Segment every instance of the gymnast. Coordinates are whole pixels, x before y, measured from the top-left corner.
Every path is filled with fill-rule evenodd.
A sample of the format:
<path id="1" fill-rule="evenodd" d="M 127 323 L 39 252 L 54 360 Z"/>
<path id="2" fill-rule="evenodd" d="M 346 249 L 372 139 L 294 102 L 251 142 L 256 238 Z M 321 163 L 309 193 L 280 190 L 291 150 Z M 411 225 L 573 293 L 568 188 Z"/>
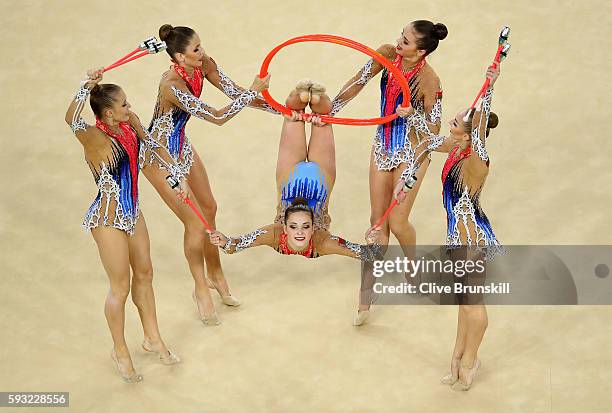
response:
<path id="1" fill-rule="evenodd" d="M 203 162 L 185 134 L 186 123 L 192 115 L 220 126 L 230 120 L 248 105 L 269 110 L 269 106 L 257 94 L 268 87 L 270 77 L 262 78 L 256 77 L 249 90 L 243 89 L 228 78 L 212 58 L 206 55 L 196 32 L 188 27 L 166 25 L 160 26 L 159 33 L 161 40 L 166 42 L 168 53 L 172 59 L 173 67 L 162 75 L 153 117 L 149 126 L 153 145 L 147 146 L 142 164 L 144 174 L 168 206 L 184 225 L 184 251 L 195 285 L 192 296 L 197 306 L 199 317 L 205 325 L 220 325 L 208 287 L 214 287 L 220 295 L 224 304 L 231 306 L 240 305 L 239 300 L 232 296 L 222 270 L 218 249 L 210 244 L 203 224 L 188 206 L 176 197 L 166 183 L 166 173 L 158 159 L 152 155 L 152 150 L 159 147 L 166 148 L 185 175 L 194 197 L 193 202 L 210 224 L 215 225 L 216 204 Z M 231 98 L 233 102 L 221 109 L 215 109 L 199 99 L 202 90 L 204 78 Z"/>
<path id="2" fill-rule="evenodd" d="M 325 93 L 325 88 L 320 84 L 308 81 L 301 81 L 286 100 L 286 106 L 292 110 L 292 116 L 286 116 L 283 122 L 280 139 L 276 173 L 278 199 L 276 216 L 273 224 L 269 224 L 250 233 L 237 237 L 229 237 L 216 230 L 209 233 L 211 243 L 223 249 L 226 253 L 231 254 L 253 247 L 265 245 L 273 248 L 279 253 L 289 255 L 299 255 L 309 258 L 332 254 L 344 255 L 372 262 L 377 256 L 377 248 L 376 239 L 380 232 L 378 228 L 370 229 L 366 234 L 367 245 L 352 243 L 330 233 L 329 228 L 331 220 L 328 213 L 328 206 L 336 175 L 335 146 L 332 126 L 321 122 L 319 115 L 328 113 L 331 109 L 331 101 Z M 303 110 L 309 105 L 314 115 L 308 118 L 312 125 L 310 140 L 307 145 Z"/>
<path id="3" fill-rule="evenodd" d="M 110 287 L 105 304 L 105 314 L 111 333 L 114 345 L 111 355 L 122 378 L 129 383 L 142 381 L 142 376 L 135 371 L 124 336 L 125 304 L 131 289 L 132 299 L 138 310 L 145 336 L 142 346 L 145 351 L 156 354 L 164 365 L 177 364 L 181 360 L 167 348 L 159 333 L 152 280 L 153 272 L 151 263 L 149 238 L 144 216 L 139 210 L 138 185 L 139 164 L 138 160 L 140 145 L 150 140 L 149 134 L 132 111 L 123 90 L 115 84 L 98 84 L 102 79 L 103 68 L 88 71 L 88 80 L 84 82 L 67 110 L 65 119 L 84 148 L 85 159 L 93 175 L 98 188 L 98 194 L 84 218 L 83 227 L 91 233 L 97 245 L 100 257 L 110 282 Z M 151 155 L 160 159 L 164 166 L 164 174 L 172 179 L 181 198 L 185 199 L 187 188 L 183 174 L 170 155 L 164 148 L 155 148 Z M 95 127 L 86 124 L 80 114 L 88 97 L 96 119 Z M 130 266 L 134 274 L 130 281 Z M 178 200 L 176 193 L 168 188 Z"/>
<path id="4" fill-rule="evenodd" d="M 480 205 L 480 195 L 489 171 L 490 162 L 485 143 L 491 129 L 498 125 L 498 116 L 490 111 L 494 84 L 500 73 L 500 69 L 490 66 L 486 75 L 491 84 L 484 94 L 480 111 L 467 110 L 460 112 L 449 122 L 450 132 L 449 137 L 439 137 L 431 140 L 429 150 L 449 153 L 442 172 L 443 202 L 447 215 L 447 230 L 446 243 L 452 255 L 465 260 L 467 253 L 470 260 L 484 259 L 489 260 L 504 251 L 493 231 L 490 223 Z M 469 390 L 480 364 L 477 354 L 488 324 L 487 313 L 481 297 L 475 293 L 460 297 L 456 339 L 451 361 L 451 372 L 441 379 L 443 383 L 452 385 L 454 390 Z M 406 197 L 399 184 L 394 193 L 400 201 L 404 201 Z M 470 278 L 470 282 L 484 282 L 484 276 Z M 414 169 L 406 174 L 414 173 Z"/>
<path id="5" fill-rule="evenodd" d="M 388 44 L 383 45 L 376 50 L 389 60 L 404 73 L 411 92 L 410 105 L 406 108 L 399 107 L 404 98 L 399 84 L 384 66 L 371 58 L 360 71 L 346 83 L 332 102 L 331 114 L 335 115 L 364 88 L 371 78 L 382 71 L 381 84 L 381 117 L 396 113 L 403 115 L 388 123 L 379 125 L 374 139 L 370 160 L 370 182 L 371 224 L 378 222 L 391 202 L 395 185 L 402 176 L 402 171 L 406 170 L 422 152 L 418 144 L 439 132 L 440 124 L 442 92 L 439 78 L 425 58 L 436 50 L 440 41 L 447 37 L 447 29 L 444 24 L 423 20 L 417 20 L 406 26 L 394 45 Z M 429 164 L 429 158 L 416 172 L 417 181 L 404 202 L 393 210 L 382 227 L 381 244 L 387 246 L 390 232 L 394 234 L 407 257 L 413 257 L 413 247 L 416 243 L 416 230 L 409 220 L 410 213 Z M 368 316 L 369 302 L 361 303 L 355 321 L 356 326 L 362 324 Z"/>

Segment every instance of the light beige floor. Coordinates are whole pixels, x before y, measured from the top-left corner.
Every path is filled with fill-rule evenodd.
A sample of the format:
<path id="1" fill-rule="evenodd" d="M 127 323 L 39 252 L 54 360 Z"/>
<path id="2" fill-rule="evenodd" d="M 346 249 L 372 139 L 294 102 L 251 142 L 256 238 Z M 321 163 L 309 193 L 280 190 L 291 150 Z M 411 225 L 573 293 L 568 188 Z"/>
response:
<path id="1" fill-rule="evenodd" d="M 490 325 L 481 352 L 484 368 L 473 390 L 460 395 L 437 383 L 446 370 L 454 336 L 456 308 L 378 307 L 368 325 L 357 330 L 351 326 L 359 275 L 357 262 L 330 256 L 311 262 L 261 249 L 222 259 L 226 273 L 243 306 L 237 309 L 218 306 L 224 325 L 205 329 L 198 320 L 190 296 L 192 284 L 182 252 L 182 228 L 143 177 L 140 187 L 151 238 L 160 324 L 167 341 L 185 362 L 171 369 L 160 365 L 139 350 L 141 334 L 133 305 L 127 313 L 127 339 L 146 382 L 129 387 L 120 381 L 108 356 L 111 344 L 102 310 L 107 284 L 92 238 L 79 228 L 81 217 L 96 193 L 80 147 L 63 121 L 64 112 L 87 68 L 112 62 L 164 23 L 191 25 L 199 32 L 206 50 L 238 82 L 247 87 L 270 48 L 291 37 L 311 33 L 334 33 L 374 46 L 394 41 L 405 23 L 422 17 L 446 23 L 450 33 L 430 60 L 442 80 L 445 94 L 443 118 L 448 119 L 471 102 L 495 49 L 499 28 L 506 23 L 512 28 L 512 54 L 504 65 L 493 104 L 502 121 L 487 145 L 493 162 L 482 202 L 501 241 L 510 244 L 611 244 L 609 141 L 611 49 L 611 8 L 606 1 L 570 2 L 306 1 L 135 2 L 115 1 L 3 1 L 0 34 L 3 57 L 1 75 L 2 199 L 0 214 L 1 250 L 0 391 L 71 391 L 71 412 L 367 412 L 371 411 L 480 412 L 609 412 L 612 353 L 609 348 L 611 307 L 490 307 Z M 239 234 L 270 221 L 274 213 L 274 172 L 280 120 L 263 112 L 247 110 L 222 128 L 193 119 L 187 130 L 206 163 L 219 206 L 218 226 L 228 234 Z M 369 220 L 367 169 L 373 127 L 336 127 L 338 177 L 331 205 L 333 231 L 358 242 Z M 356 52 L 328 44 L 304 44 L 283 50 L 272 63 L 272 94 L 281 99 L 297 79 L 315 77 L 335 91 L 367 59 Z M 106 81 L 122 84 L 136 112 L 145 120 L 150 119 L 160 73 L 169 65 L 166 54 L 147 58 L 107 74 Z M 435 156 L 413 212 L 421 244 L 443 243 L 445 225 L 439 178 L 443 157 Z M 378 111 L 378 85 L 375 79 L 343 115 L 373 117 Z M 219 107 L 228 100 L 207 84 L 202 96 Z"/>

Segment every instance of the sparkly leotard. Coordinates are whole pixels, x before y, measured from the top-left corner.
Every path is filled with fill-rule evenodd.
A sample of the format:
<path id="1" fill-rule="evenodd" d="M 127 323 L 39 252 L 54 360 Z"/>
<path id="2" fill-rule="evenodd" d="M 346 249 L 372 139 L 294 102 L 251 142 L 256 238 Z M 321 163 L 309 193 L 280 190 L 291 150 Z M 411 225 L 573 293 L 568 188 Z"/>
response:
<path id="1" fill-rule="evenodd" d="M 237 94 L 232 94 L 234 99 L 229 108 L 219 115 L 215 115 L 212 107 L 199 99 L 202 91 L 204 74 L 200 68 L 194 68 L 193 76 L 189 76 L 181 66 L 175 64 L 172 69 L 178 73 L 184 81 L 188 91 L 188 93 L 172 85 L 172 92 L 179 104 L 164 112 L 161 107 L 161 86 L 153 116 L 149 128 L 153 141 L 158 146 L 165 147 L 179 166 L 183 174 L 188 174 L 193 162 L 193 152 L 190 141 L 185 133 L 186 124 L 191 116 L 211 121 L 224 119 L 234 115 L 250 104 L 257 96 L 256 92 L 249 90 L 242 90 Z M 226 94 L 236 92 L 237 88 L 226 76 L 222 74 L 222 82 L 229 81 L 227 85 L 222 83 L 223 89 Z M 156 162 L 155 158 L 149 155 L 147 150 L 141 166 L 149 165 Z M 221 70 L 217 69 L 221 75 Z"/>
<path id="2" fill-rule="evenodd" d="M 139 214 L 138 189 L 138 175 L 139 171 L 138 158 L 140 143 L 136 135 L 136 131 L 127 123 L 119 123 L 122 134 L 113 133 L 102 121 L 97 120 L 96 127 L 104 132 L 109 137 L 109 144 L 112 148 L 112 157 L 107 163 L 102 162 L 99 169 L 90 164 L 98 190 L 98 194 L 85 216 L 83 226 L 87 231 L 102 225 L 109 226 L 125 231 L 132 236 Z"/>
<path id="3" fill-rule="evenodd" d="M 147 143 L 151 139 L 133 113 L 141 135 L 134 127 L 134 123 L 124 122 L 119 123 L 119 132 L 112 131 L 109 126 L 97 118 L 96 128 L 103 133 L 106 139 L 95 139 L 95 135 L 90 135 L 86 140 L 82 140 L 87 153 L 94 154 L 91 159 L 87 159 L 88 164 L 98 188 L 98 194 L 86 213 L 82 225 L 88 231 L 99 226 L 110 226 L 121 230 L 133 236 L 136 223 L 140 215 L 138 190 L 139 158 L 142 154 L 141 140 Z M 87 97 L 91 93 L 87 87 L 81 87 L 77 93 L 75 100 L 76 104 L 71 123 L 71 130 L 79 137 L 78 133 L 86 132 L 93 127 L 87 125 L 80 115 Z M 182 174 L 167 153 L 161 155 L 158 149 L 153 149 L 154 155 L 159 158 L 165 158 L 164 168 L 177 182 L 182 178 Z"/>
<path id="4" fill-rule="evenodd" d="M 463 168 L 465 163 L 470 156 L 478 156 L 488 167 L 489 161 L 481 135 L 486 128 L 481 126 L 487 124 L 490 111 L 492 96 L 492 90 L 488 90 L 483 99 L 482 108 L 478 126 L 472 129 L 471 135 L 472 145 L 460 152 L 458 147 L 451 151 L 447 159 L 442 172 L 443 196 L 443 203 L 447 213 L 447 233 L 446 242 L 449 247 L 468 246 L 482 247 L 486 249 L 486 258 L 491 258 L 497 254 L 503 252 L 503 248 L 495 236 L 490 222 L 481 207 L 479 201 L 483 183 L 477 188 L 471 188 L 463 182 Z"/>
<path id="5" fill-rule="evenodd" d="M 425 62 L 424 60 L 411 71 L 405 74 L 411 93 L 411 100 L 410 104 L 414 110 L 413 114 L 405 118 L 398 117 L 389 123 L 379 125 L 373 142 L 375 159 L 378 170 L 393 170 L 403 163 L 409 166 L 414 163 L 417 151 L 415 146 L 419 145 L 423 140 L 434 135 L 427 122 L 431 124 L 440 123 L 442 92 L 440 88 L 436 93 L 436 100 L 429 114 L 425 114 L 423 98 L 419 98 L 419 91 L 420 79 L 419 72 Z M 403 94 L 398 83 L 386 68 L 382 74 L 380 85 L 381 91 L 381 116 L 386 116 L 394 113 L 403 101 Z M 393 63 L 401 70 L 401 58 L 399 55 Z"/>
<path id="6" fill-rule="evenodd" d="M 405 118 L 397 118 L 389 123 L 378 126 L 373 144 L 376 165 L 378 170 L 390 171 L 405 163 L 406 167 L 404 179 L 408 178 L 408 172 L 415 169 L 415 163 L 420 154 L 424 149 L 421 144 L 425 140 L 435 136 L 434 129 L 439 129 L 442 106 L 442 91 L 438 82 L 437 89 L 427 90 L 423 87 L 423 73 L 427 70 L 427 76 L 436 76 L 423 59 L 410 71 L 404 73 L 411 92 L 411 105 L 414 109 L 413 113 Z M 383 69 L 380 85 L 381 93 L 381 116 L 385 116 L 395 113 L 396 109 L 403 101 L 403 95 L 399 84 L 388 70 Z M 345 86 L 332 102 L 332 115 L 336 114 L 357 94 L 355 87 L 361 87 L 368 83 L 372 76 L 372 66 L 374 61 L 370 59 L 358 73 L 355 80 L 352 84 Z M 430 101 L 435 102 L 427 114 L 425 112 L 425 93 Z M 397 56 L 393 63 L 397 68 L 402 69 L 401 56 Z"/>

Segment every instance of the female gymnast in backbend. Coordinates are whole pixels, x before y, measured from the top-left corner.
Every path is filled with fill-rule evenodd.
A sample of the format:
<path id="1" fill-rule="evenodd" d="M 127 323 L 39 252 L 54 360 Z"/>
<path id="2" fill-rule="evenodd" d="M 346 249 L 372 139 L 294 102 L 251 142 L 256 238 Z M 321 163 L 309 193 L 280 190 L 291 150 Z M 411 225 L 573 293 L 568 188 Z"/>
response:
<path id="1" fill-rule="evenodd" d="M 411 100 L 409 107 L 405 109 L 397 106 L 404 100 L 399 83 L 381 64 L 372 59 L 352 78 L 348 81 L 332 102 L 332 115 L 336 114 L 352 99 L 359 93 L 372 77 L 382 71 L 381 85 L 381 115 L 386 116 L 396 112 L 404 115 L 389 123 L 378 126 L 374 140 L 370 162 L 370 182 L 371 224 L 373 225 L 382 217 L 392 200 L 394 187 L 406 169 L 421 152 L 415 149 L 421 141 L 439 132 L 440 122 L 442 92 L 439 79 L 432 67 L 424 59 L 436 49 L 440 41 L 447 37 L 447 28 L 442 24 L 418 19 L 404 28 L 395 45 L 387 44 L 381 46 L 378 51 L 402 70 L 410 86 Z M 407 256 L 412 256 L 411 246 L 416 244 L 416 231 L 408 218 L 429 162 L 424 162 L 416 174 L 418 180 L 412 191 L 408 194 L 408 199 L 392 211 L 387 222 L 382 225 L 381 244 L 388 245 L 389 233 L 393 233 Z M 367 311 L 370 303 L 360 303 L 360 310 L 355 322 L 360 325 L 368 315 Z"/>
<path id="2" fill-rule="evenodd" d="M 173 67 L 162 75 L 154 115 L 149 127 L 153 145 L 147 148 L 142 166 L 144 174 L 170 208 L 184 224 L 184 250 L 195 284 L 193 296 L 201 319 L 206 326 L 220 324 L 207 284 L 207 280 L 216 288 L 226 305 L 236 306 L 241 303 L 231 295 L 221 267 L 218 249 L 210 244 L 203 224 L 188 206 L 180 201 L 166 183 L 166 172 L 158 167 L 163 165 L 152 154 L 152 150 L 159 147 L 166 148 L 181 169 L 195 198 L 194 202 L 211 225 L 215 226 L 216 205 L 206 171 L 201 159 L 185 134 L 186 123 L 192 115 L 220 126 L 231 119 L 245 107 L 249 105 L 264 109 L 270 109 L 257 94 L 268 87 L 269 77 L 263 78 L 256 77 L 250 89 L 243 89 L 226 76 L 213 59 L 205 54 L 197 33 L 188 27 L 174 27 L 164 24 L 159 30 L 160 39 L 166 42 L 167 50 L 173 61 Z M 202 90 L 204 78 L 234 100 L 223 109 L 215 109 L 199 99 Z"/>
<path id="3" fill-rule="evenodd" d="M 329 228 L 331 220 L 328 213 L 328 206 L 336 175 L 335 162 L 335 146 L 332 126 L 323 124 L 316 115 L 329 113 L 332 104 L 321 85 L 310 82 L 300 82 L 287 98 L 286 105 L 293 110 L 293 115 L 284 119 L 281 132 L 276 173 L 278 203 L 275 223 L 263 227 L 245 235 L 237 237 L 228 237 L 218 231 L 210 233 L 211 242 L 230 254 L 252 247 L 265 245 L 273 248 L 281 254 L 294 255 L 301 255 L 308 258 L 315 258 L 323 255 L 338 254 L 370 261 L 375 260 L 377 251 L 376 239 L 381 230 L 376 228 L 369 230 L 366 235 L 367 245 L 352 243 L 330 233 Z M 307 145 L 303 112 L 308 103 L 313 113 L 311 136 Z"/>
<path id="4" fill-rule="evenodd" d="M 144 217 L 139 210 L 138 192 L 139 154 L 140 145 L 151 139 L 133 112 L 122 89 L 115 84 L 98 84 L 102 78 L 103 69 L 88 71 L 88 80 L 83 84 L 67 111 L 65 119 L 84 148 L 86 160 L 94 176 L 99 192 L 84 218 L 83 227 L 90 231 L 97 244 L 101 260 L 110 281 L 110 287 L 105 304 L 105 314 L 111 333 L 114 345 L 111 355 L 117 366 L 119 373 L 127 383 L 142 381 L 142 376 L 135 372 L 124 335 L 125 304 L 131 289 L 133 303 L 137 306 L 144 332 L 143 350 L 157 354 L 162 363 L 169 365 L 180 362 L 179 358 L 166 347 L 160 335 L 157 321 L 152 278 L 149 237 Z M 154 148 L 152 155 L 160 159 L 164 167 L 164 174 L 180 184 L 176 189 L 183 199 L 187 196 L 184 175 L 164 148 Z M 95 127 L 86 124 L 80 114 L 88 97 L 96 119 Z M 130 266 L 134 274 L 130 281 Z"/>
<path id="5" fill-rule="evenodd" d="M 454 257 L 465 260 L 490 259 L 503 251 L 479 202 L 481 192 L 489 171 L 489 159 L 485 144 L 490 130 L 498 125 L 498 116 L 490 111 L 494 84 L 500 73 L 499 69 L 490 68 L 486 72 L 491 84 L 483 97 L 481 111 L 464 111 L 459 113 L 449 122 L 450 134 L 447 138 L 440 137 L 432 139 L 428 149 L 449 153 L 442 172 L 443 196 L 443 203 L 447 213 L 447 230 L 446 243 Z M 456 340 L 451 361 L 451 372 L 441 379 L 443 383 L 452 385 L 454 390 L 469 390 L 480 364 L 477 353 L 488 324 L 486 309 L 482 302 L 482 297 L 477 294 L 466 294 L 460 297 Z M 399 185 L 395 193 L 400 201 L 404 201 L 406 197 Z M 484 281 L 484 275 L 468 278 L 470 283 L 478 283 Z"/>

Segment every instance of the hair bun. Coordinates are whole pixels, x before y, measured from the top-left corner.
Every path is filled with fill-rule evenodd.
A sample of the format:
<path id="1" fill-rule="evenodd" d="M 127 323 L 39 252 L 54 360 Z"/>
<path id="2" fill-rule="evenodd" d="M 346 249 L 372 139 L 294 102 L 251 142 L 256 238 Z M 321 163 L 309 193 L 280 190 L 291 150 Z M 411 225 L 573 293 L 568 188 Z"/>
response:
<path id="1" fill-rule="evenodd" d="M 436 23 L 434 26 L 434 33 L 438 40 L 442 40 L 446 38 L 448 34 L 448 32 L 447 28 L 444 24 L 440 23 Z"/>
<path id="2" fill-rule="evenodd" d="M 492 129 L 496 128 L 498 126 L 499 120 L 498 116 L 493 112 L 491 112 L 488 119 L 487 128 Z"/>
<path id="3" fill-rule="evenodd" d="M 172 25 L 168 24 L 164 24 L 159 28 L 159 32 L 160 40 L 165 41 L 168 37 L 171 32 L 174 28 Z"/>
<path id="4" fill-rule="evenodd" d="M 308 206 L 308 201 L 303 197 L 297 197 L 292 201 L 291 206 L 295 206 L 300 205 Z"/>

